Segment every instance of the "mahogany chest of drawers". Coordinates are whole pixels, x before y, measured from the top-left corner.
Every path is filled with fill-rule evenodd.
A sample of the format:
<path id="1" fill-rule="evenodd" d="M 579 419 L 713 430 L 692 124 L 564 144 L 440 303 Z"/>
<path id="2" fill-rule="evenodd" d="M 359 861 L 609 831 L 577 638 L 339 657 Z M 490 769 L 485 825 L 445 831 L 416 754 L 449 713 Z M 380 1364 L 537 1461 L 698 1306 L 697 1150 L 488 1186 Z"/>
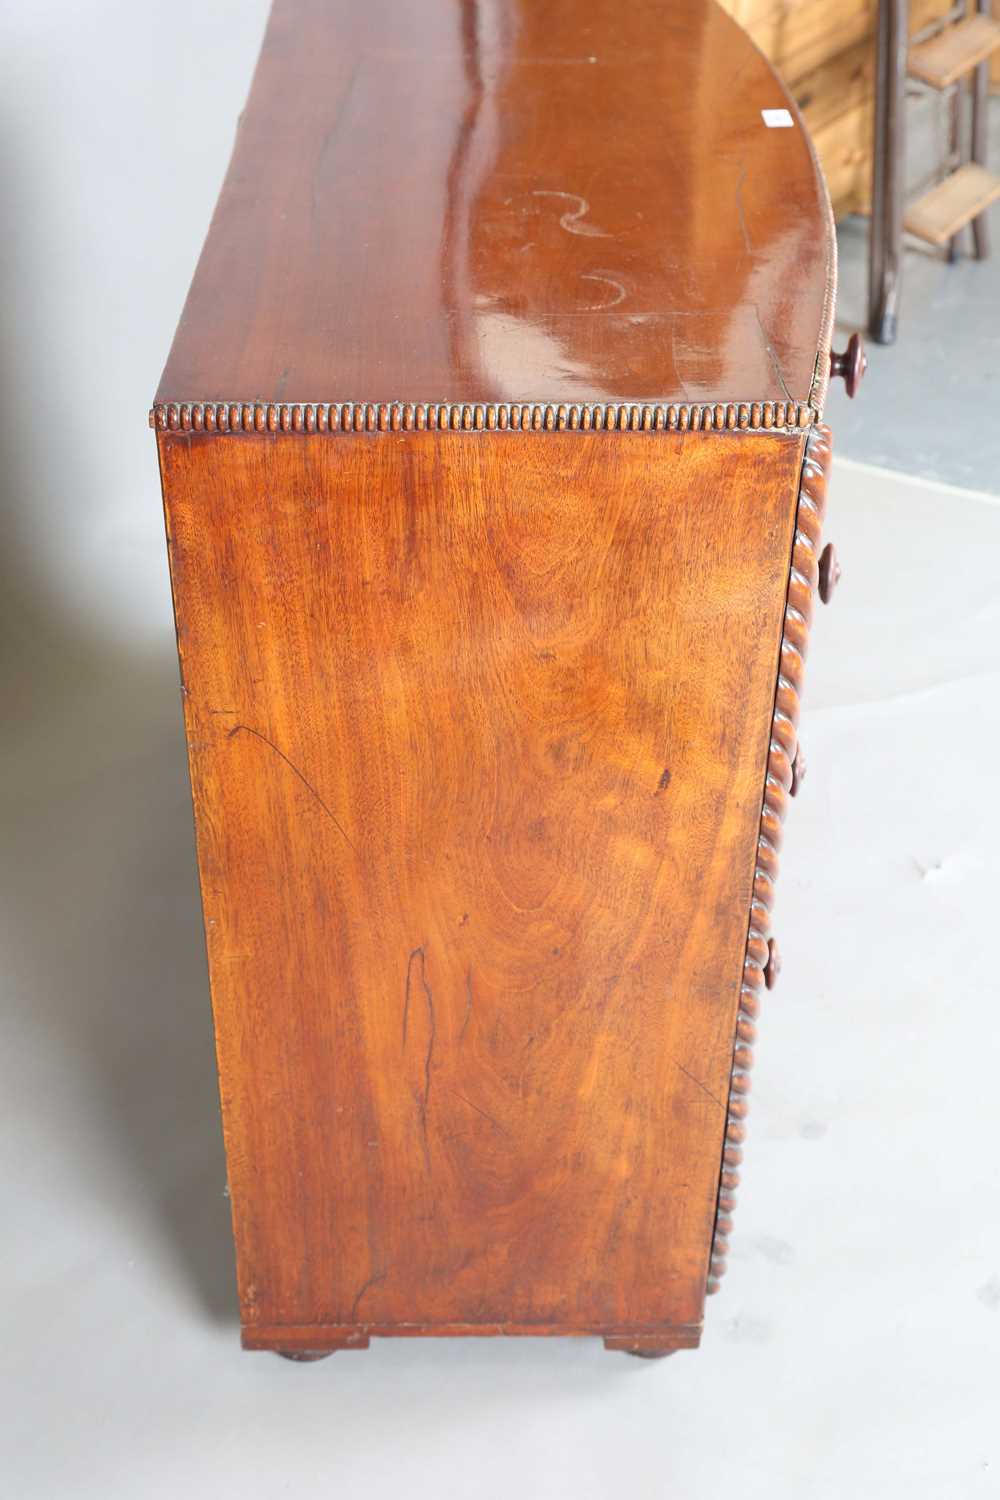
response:
<path id="1" fill-rule="evenodd" d="M 777 971 L 769 927 L 781 821 L 795 780 L 797 702 L 818 562 L 830 439 L 820 420 L 828 376 L 836 254 L 826 194 L 801 124 L 770 68 L 713 0 L 421 0 L 277 0 L 228 174 L 154 406 L 181 665 L 245 1346 L 307 1358 L 385 1335 L 599 1334 L 611 1348 L 654 1354 L 698 1343 L 704 1300 L 723 1270 L 760 992 Z"/>

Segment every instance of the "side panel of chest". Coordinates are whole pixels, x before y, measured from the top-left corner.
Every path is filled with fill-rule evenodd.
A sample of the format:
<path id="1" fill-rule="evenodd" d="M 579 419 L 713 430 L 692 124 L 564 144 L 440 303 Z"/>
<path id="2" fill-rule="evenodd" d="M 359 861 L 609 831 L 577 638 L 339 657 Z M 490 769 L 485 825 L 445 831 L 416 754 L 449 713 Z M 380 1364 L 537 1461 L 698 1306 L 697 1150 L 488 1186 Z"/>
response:
<path id="1" fill-rule="evenodd" d="M 648 1332 L 696 1342 L 705 1291 L 803 441 L 801 434 L 441 433 L 219 435 L 159 434 L 246 1343 L 323 1348 L 378 1332 Z"/>

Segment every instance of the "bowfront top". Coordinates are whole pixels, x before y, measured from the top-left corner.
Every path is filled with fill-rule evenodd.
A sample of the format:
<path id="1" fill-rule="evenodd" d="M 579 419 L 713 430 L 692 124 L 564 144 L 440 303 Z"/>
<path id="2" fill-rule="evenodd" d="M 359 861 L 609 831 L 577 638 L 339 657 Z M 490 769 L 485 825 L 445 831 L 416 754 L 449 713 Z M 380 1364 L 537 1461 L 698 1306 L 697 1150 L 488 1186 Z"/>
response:
<path id="1" fill-rule="evenodd" d="M 772 402 L 819 411 L 825 391 L 836 260 L 828 200 L 804 127 L 780 82 L 740 28 L 711 0 L 277 0 L 222 193 L 156 399 L 157 403 Z"/>

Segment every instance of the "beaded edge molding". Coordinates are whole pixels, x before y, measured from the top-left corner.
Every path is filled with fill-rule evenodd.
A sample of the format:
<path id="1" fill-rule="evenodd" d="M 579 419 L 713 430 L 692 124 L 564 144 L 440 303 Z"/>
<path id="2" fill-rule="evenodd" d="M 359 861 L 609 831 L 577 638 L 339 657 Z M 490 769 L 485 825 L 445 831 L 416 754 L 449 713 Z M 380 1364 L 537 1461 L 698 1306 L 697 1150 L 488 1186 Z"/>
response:
<path id="1" fill-rule="evenodd" d="M 792 784 L 805 656 L 818 576 L 818 549 L 825 507 L 831 454 L 831 432 L 818 424 L 808 438 L 802 468 L 760 824 L 736 1030 L 716 1215 L 706 1292 L 717 1293 L 725 1270 L 745 1136 L 753 1052 L 762 985 L 772 986 L 777 968 L 776 947 L 768 938 L 782 828 Z"/>
<path id="2" fill-rule="evenodd" d="M 182 402 L 155 403 L 149 414 L 149 425 L 159 432 L 258 433 L 307 433 L 429 431 L 664 431 L 803 430 L 818 422 L 818 410 L 804 402 L 740 402 L 720 403 L 644 404 L 624 403 L 342 403 Z"/>

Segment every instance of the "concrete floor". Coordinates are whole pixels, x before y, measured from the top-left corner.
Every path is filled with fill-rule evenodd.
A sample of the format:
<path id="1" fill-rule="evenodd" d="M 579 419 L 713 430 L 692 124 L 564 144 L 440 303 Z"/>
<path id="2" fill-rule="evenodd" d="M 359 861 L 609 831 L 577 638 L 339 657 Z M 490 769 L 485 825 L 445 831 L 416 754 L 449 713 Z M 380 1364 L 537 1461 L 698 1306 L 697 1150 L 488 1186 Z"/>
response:
<path id="1" fill-rule="evenodd" d="M 4 887 L 11 895 L 3 939 L 9 1037 L 2 1058 L 4 1221 L 3 1391 L 5 1489 L 17 1497 L 263 1497 L 305 1493 L 595 1500 L 632 1496 L 917 1500 L 997 1495 L 1000 1285 L 995 1134 L 1000 1011 L 992 943 L 1000 832 L 990 750 L 1000 737 L 1000 506 L 841 464 L 834 476 L 829 530 L 844 556 L 845 581 L 815 628 L 804 727 L 810 773 L 788 827 L 777 913 L 786 969 L 765 1013 L 730 1276 L 709 1309 L 703 1350 L 654 1365 L 604 1352 L 595 1341 L 389 1341 L 309 1367 L 240 1352 L 176 674 L 169 632 L 147 653 L 77 662 L 74 690 L 58 677 L 60 652 L 38 661 L 24 736 L 4 757 Z"/>

